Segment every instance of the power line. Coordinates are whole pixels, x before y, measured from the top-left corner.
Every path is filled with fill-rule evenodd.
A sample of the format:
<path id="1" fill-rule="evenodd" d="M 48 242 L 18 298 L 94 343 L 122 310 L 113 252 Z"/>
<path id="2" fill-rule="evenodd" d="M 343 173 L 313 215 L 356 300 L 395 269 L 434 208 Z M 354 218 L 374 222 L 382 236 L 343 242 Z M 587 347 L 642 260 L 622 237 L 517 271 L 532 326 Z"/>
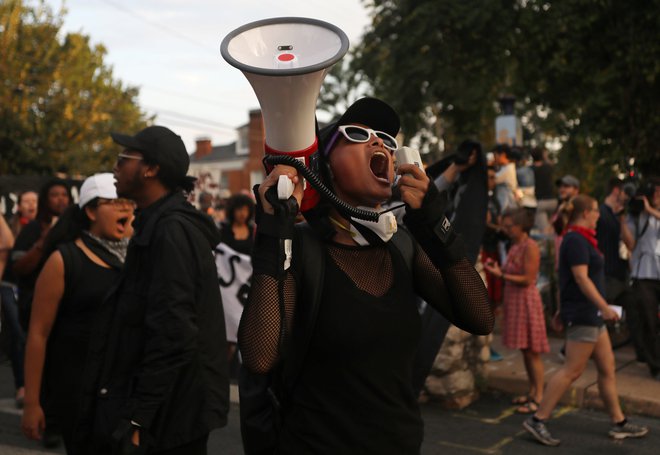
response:
<path id="1" fill-rule="evenodd" d="M 167 115 L 181 118 L 181 119 L 197 123 L 204 123 L 214 127 L 218 127 L 224 129 L 228 129 L 234 131 L 237 127 L 203 118 L 180 113 L 175 111 L 153 107 L 145 106 L 146 109 Z"/>
<path id="2" fill-rule="evenodd" d="M 157 116 L 163 123 L 179 125 L 188 128 L 192 128 L 200 130 L 201 134 L 205 134 L 214 133 L 225 136 L 227 135 L 227 132 L 216 129 L 209 127 L 201 126 L 198 124 L 184 120 L 173 118 L 167 118 L 170 117 L 166 114 L 162 115 Z"/>
<path id="3" fill-rule="evenodd" d="M 111 0 L 100 0 L 105 3 L 135 18 L 152 26 L 160 29 L 178 38 L 188 42 L 205 50 L 208 51 L 210 50 L 208 46 L 174 29 L 152 20 L 130 9 L 123 5 Z M 213 55 L 218 55 L 215 51 Z"/>
<path id="4" fill-rule="evenodd" d="M 153 86 L 149 85 L 141 85 L 143 89 L 151 90 L 167 94 L 180 97 L 185 99 L 198 101 L 216 107 L 225 107 L 225 105 L 227 109 L 233 109 L 238 107 L 245 108 L 244 103 L 236 102 L 229 106 L 226 101 L 222 101 L 222 102 L 209 99 L 180 92 Z"/>

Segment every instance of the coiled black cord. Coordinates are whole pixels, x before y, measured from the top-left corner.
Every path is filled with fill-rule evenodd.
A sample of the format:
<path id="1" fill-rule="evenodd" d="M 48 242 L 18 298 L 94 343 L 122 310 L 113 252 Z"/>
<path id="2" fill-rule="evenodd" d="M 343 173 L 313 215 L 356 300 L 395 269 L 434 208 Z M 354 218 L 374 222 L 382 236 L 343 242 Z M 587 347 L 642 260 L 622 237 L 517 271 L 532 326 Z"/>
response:
<path id="1" fill-rule="evenodd" d="M 330 202 L 342 215 L 368 221 L 376 222 L 378 220 L 380 213 L 372 210 L 365 210 L 356 208 L 341 200 L 321 181 L 317 174 L 312 171 L 303 163 L 299 160 L 291 156 L 283 155 L 267 155 L 263 161 L 271 165 L 281 164 L 295 167 L 315 190 L 324 198 Z"/>

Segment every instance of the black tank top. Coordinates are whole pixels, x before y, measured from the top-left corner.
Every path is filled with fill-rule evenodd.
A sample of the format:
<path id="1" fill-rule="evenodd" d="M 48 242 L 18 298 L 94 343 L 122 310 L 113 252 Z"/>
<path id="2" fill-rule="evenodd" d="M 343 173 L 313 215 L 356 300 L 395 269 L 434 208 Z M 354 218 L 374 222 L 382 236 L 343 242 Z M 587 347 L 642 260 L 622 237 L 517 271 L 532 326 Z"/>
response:
<path id="1" fill-rule="evenodd" d="M 85 253 L 72 242 L 57 247 L 64 259 L 65 277 L 65 291 L 59 306 L 55 322 L 49 337 L 44 374 L 44 408 L 54 409 L 64 407 L 73 407 L 82 388 L 82 375 L 89 345 L 94 318 L 106 294 L 119 275 L 119 270 L 100 266 L 89 259 Z"/>
<path id="2" fill-rule="evenodd" d="M 391 288 L 380 298 L 359 289 L 326 252 L 326 271 L 323 294 L 315 329 L 301 374 L 296 383 L 290 407 L 285 413 L 283 430 L 280 441 L 280 453 L 321 454 L 390 454 L 403 455 L 419 453 L 423 435 L 423 427 L 417 402 L 411 386 L 412 362 L 419 342 L 420 320 L 414 300 L 411 276 L 400 253 L 390 250 L 395 279 Z M 334 248 L 360 248 L 335 245 Z"/>

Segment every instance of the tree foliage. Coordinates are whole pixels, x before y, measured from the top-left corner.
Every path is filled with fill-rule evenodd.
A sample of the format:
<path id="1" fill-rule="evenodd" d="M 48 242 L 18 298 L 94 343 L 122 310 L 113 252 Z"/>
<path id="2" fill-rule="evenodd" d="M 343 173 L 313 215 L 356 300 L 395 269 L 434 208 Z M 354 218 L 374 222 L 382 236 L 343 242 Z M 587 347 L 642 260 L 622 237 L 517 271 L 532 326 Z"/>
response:
<path id="1" fill-rule="evenodd" d="M 561 142 L 560 162 L 593 181 L 629 156 L 634 156 L 639 166 L 647 171 L 654 169 L 657 145 L 660 141 L 658 98 L 660 6 L 660 0 L 567 0 L 557 1 L 545 0 L 371 0 L 366 4 L 373 20 L 352 55 L 353 61 L 347 71 L 356 71 L 360 76 L 349 75 L 349 79 L 368 80 L 374 94 L 389 101 L 401 115 L 403 132 L 408 138 L 423 133 L 444 139 L 449 149 L 464 137 L 473 136 L 489 147 L 494 141 L 494 119 L 498 114 L 497 99 L 504 94 L 514 94 L 517 99 L 517 114 L 523 118 L 526 141 L 540 143 L 553 138 Z"/>
<path id="2" fill-rule="evenodd" d="M 629 157 L 634 157 L 639 168 L 648 173 L 658 172 L 657 151 L 660 140 L 660 111 L 657 106 L 660 99 L 660 41 L 658 37 L 660 22 L 660 1 L 633 0 L 625 2 L 613 0 L 588 1 L 580 0 L 545 2 L 535 0 L 528 2 L 521 15 L 521 28 L 526 34 L 517 47 L 516 83 L 519 96 L 526 99 L 527 107 L 547 111 L 547 118 L 538 125 L 562 139 L 564 145 L 560 159 L 564 168 L 580 169 L 593 187 L 618 164 L 622 167 Z"/>
<path id="3" fill-rule="evenodd" d="M 132 131 L 145 126 L 145 119 L 137 104 L 138 90 L 113 78 L 112 69 L 103 62 L 107 50 L 101 45 L 91 46 L 87 36 L 77 33 L 62 34 L 63 10 L 55 14 L 41 0 L 34 6 L 20 0 L 10 0 L 0 3 L 0 48 L 2 52 L 0 63 L 0 173 L 15 173 L 52 174 L 57 172 L 86 175 L 111 168 L 116 150 L 109 136 L 109 131 Z"/>

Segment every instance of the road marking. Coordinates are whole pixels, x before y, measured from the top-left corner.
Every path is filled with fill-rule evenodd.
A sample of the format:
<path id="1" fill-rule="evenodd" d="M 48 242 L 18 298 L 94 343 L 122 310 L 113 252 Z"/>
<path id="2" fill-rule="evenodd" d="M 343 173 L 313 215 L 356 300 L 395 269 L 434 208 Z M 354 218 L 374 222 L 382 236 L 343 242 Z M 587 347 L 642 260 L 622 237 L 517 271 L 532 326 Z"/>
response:
<path id="1" fill-rule="evenodd" d="M 504 446 L 512 442 L 516 439 L 525 434 L 526 434 L 526 430 L 521 430 L 513 436 L 506 437 L 501 440 L 488 448 L 491 451 L 488 453 L 499 453 Z"/>
<path id="2" fill-rule="evenodd" d="M 556 410 L 552 417 L 554 419 L 559 418 L 566 414 L 570 413 L 576 410 L 577 408 L 570 406 L 562 406 L 564 407 L 560 407 L 557 411 Z"/>
<path id="3" fill-rule="evenodd" d="M 516 409 L 520 406 L 514 406 L 507 408 L 501 412 L 501 414 L 494 418 L 486 418 L 456 413 L 452 416 L 464 418 L 477 421 L 488 424 L 499 424 L 505 419 L 516 413 Z"/>

